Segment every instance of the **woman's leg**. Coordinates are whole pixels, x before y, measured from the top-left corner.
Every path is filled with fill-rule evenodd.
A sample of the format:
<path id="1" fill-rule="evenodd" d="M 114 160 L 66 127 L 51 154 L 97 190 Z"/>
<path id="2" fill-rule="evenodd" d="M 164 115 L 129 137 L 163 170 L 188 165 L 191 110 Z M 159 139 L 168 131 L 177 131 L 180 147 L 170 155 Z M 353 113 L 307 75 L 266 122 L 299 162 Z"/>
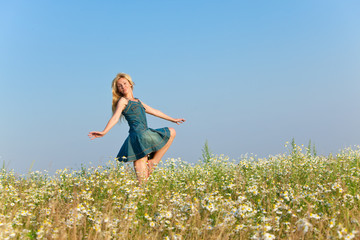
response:
<path id="1" fill-rule="evenodd" d="M 154 169 L 161 160 L 161 159 L 166 152 L 169 148 L 173 141 L 176 135 L 176 132 L 174 128 L 169 128 L 170 132 L 170 138 L 168 142 L 164 145 L 164 147 L 159 150 L 155 152 L 153 158 L 150 160 L 148 160 L 149 174 L 150 175 Z"/>
<path id="2" fill-rule="evenodd" d="M 140 184 L 141 184 L 146 182 L 149 176 L 149 172 L 147 160 L 147 156 L 145 157 L 144 157 L 135 161 L 134 162 L 134 167 L 136 174 L 138 180 Z"/>

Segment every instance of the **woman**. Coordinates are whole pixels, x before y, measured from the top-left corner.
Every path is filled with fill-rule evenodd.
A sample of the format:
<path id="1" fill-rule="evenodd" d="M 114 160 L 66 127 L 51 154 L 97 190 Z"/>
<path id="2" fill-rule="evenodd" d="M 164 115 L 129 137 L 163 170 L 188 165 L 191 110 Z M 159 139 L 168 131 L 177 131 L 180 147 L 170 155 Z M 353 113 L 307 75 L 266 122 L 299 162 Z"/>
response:
<path id="1" fill-rule="evenodd" d="M 134 166 L 137 177 L 140 183 L 145 182 L 168 149 L 172 143 L 176 134 L 175 129 L 166 127 L 165 128 L 155 129 L 148 128 L 145 112 L 146 113 L 153 115 L 178 124 L 185 122 L 185 119 L 179 118 L 175 119 L 143 103 L 138 99 L 133 97 L 133 89 L 134 83 L 129 75 L 124 73 L 119 73 L 114 79 L 112 83 L 113 102 L 112 107 L 113 114 L 103 131 L 92 131 L 88 135 L 92 140 L 99 137 L 103 137 L 119 120 L 121 115 L 123 115 L 127 121 L 130 128 L 128 137 L 120 149 L 117 158 L 119 161 L 130 162 L 134 162 Z"/>

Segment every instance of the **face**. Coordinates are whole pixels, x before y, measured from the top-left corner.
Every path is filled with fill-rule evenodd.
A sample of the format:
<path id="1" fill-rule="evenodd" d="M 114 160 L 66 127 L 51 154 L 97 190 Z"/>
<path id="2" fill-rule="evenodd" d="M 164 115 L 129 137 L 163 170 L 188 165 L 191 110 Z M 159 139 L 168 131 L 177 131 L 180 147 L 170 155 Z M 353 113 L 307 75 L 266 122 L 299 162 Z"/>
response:
<path id="1" fill-rule="evenodd" d="M 130 93 L 128 92 L 132 90 L 131 85 L 128 80 L 124 78 L 120 78 L 117 82 L 116 85 L 118 89 L 119 92 L 125 95 L 125 94 Z"/>

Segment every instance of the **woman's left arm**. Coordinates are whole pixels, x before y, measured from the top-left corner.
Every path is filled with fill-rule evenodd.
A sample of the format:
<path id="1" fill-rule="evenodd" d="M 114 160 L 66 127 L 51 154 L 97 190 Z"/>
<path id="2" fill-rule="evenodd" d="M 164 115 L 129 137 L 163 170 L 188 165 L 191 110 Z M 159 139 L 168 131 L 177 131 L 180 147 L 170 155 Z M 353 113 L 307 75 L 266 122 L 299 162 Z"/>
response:
<path id="1" fill-rule="evenodd" d="M 186 121 L 182 118 L 178 118 L 176 119 L 171 117 L 165 114 L 159 110 L 153 108 L 147 105 L 142 102 L 141 102 L 145 109 L 145 112 L 154 116 L 170 121 L 175 123 L 179 125 L 180 124 Z"/>

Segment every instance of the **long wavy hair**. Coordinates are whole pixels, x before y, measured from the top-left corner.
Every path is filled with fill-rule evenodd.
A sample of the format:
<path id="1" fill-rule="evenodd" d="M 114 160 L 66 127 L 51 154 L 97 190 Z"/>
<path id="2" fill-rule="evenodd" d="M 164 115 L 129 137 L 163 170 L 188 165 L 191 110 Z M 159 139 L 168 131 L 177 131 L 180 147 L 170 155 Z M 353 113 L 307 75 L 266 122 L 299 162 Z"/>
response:
<path id="1" fill-rule="evenodd" d="M 125 73 L 118 73 L 114 79 L 113 78 L 112 85 L 112 96 L 113 94 L 112 101 L 112 112 L 114 113 L 116 109 L 117 104 L 120 98 L 123 97 L 123 96 L 118 89 L 117 85 L 117 81 L 122 78 L 123 78 L 127 79 L 130 84 L 132 89 L 133 89 L 134 84 L 135 85 L 130 76 L 131 75 L 129 75 Z"/>

